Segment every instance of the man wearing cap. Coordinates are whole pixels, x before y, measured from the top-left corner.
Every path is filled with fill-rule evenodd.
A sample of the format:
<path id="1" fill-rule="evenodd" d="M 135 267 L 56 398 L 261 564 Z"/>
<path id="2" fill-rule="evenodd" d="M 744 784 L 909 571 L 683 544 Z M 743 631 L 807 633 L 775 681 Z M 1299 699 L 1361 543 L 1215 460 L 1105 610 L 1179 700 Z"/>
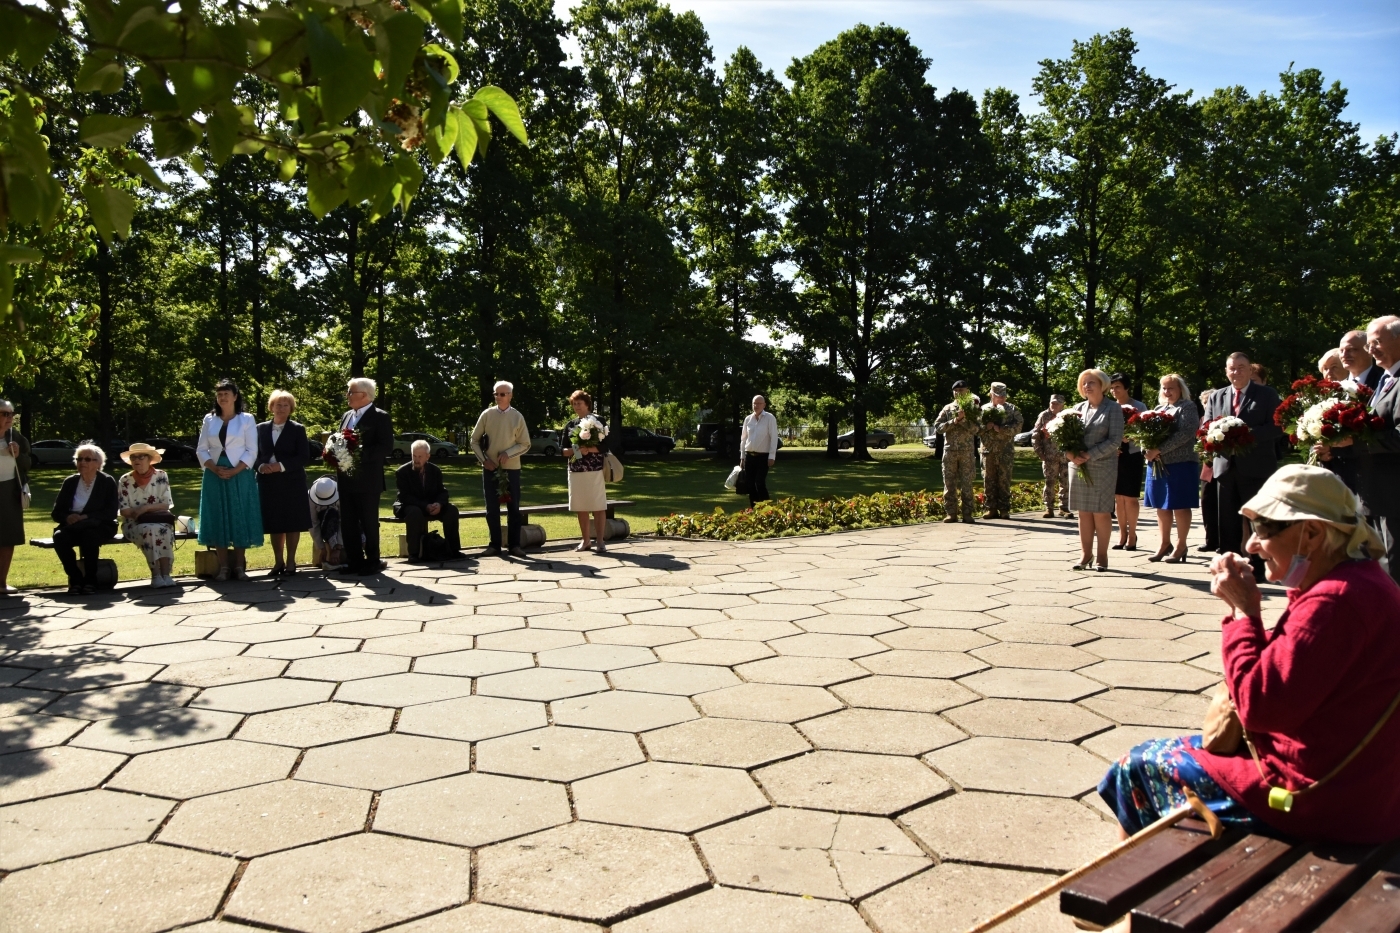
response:
<path id="1" fill-rule="evenodd" d="M 983 422 L 979 432 L 982 443 L 982 459 L 987 518 L 1009 519 L 1011 479 L 1014 462 L 1014 438 L 1023 425 L 1023 417 L 1019 410 L 1009 402 L 1007 386 L 999 381 L 990 384 L 990 401 L 983 409 Z M 1002 423 L 997 425 L 988 415 L 999 407 L 1003 412 Z"/>
<path id="2" fill-rule="evenodd" d="M 311 534 L 313 545 L 313 564 L 319 564 L 323 570 L 340 569 L 344 563 L 344 551 L 339 500 L 339 488 L 335 479 L 329 476 L 322 476 L 313 483 L 308 493 L 312 521 Z"/>
<path id="3" fill-rule="evenodd" d="M 973 489 L 974 471 L 974 441 L 978 427 L 975 419 L 968 419 L 964 405 L 975 410 L 979 400 L 971 394 L 965 382 L 959 379 L 953 385 L 955 400 L 942 408 L 934 421 L 933 431 L 944 436 L 942 471 L 945 494 L 945 522 L 956 522 L 960 515 L 963 522 L 973 524 L 975 504 Z"/>
<path id="4" fill-rule="evenodd" d="M 1068 462 L 1045 427 L 1065 408 L 1066 400 L 1064 395 L 1056 393 L 1050 397 L 1049 408 L 1038 415 L 1032 431 L 1032 449 L 1041 460 L 1044 479 L 1043 497 L 1046 510 L 1042 518 L 1054 518 L 1057 499 L 1061 517 L 1073 517 L 1068 508 Z"/>

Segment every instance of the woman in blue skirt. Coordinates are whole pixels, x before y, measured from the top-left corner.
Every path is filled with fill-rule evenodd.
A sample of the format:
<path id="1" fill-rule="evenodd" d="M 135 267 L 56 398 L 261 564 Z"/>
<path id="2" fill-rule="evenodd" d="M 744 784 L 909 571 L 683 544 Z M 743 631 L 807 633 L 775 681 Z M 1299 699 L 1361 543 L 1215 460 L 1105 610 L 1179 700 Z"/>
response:
<path id="1" fill-rule="evenodd" d="M 1159 462 L 1165 467 L 1165 475 L 1159 477 L 1155 468 L 1148 468 L 1145 495 L 1145 505 L 1156 510 L 1160 537 L 1159 550 L 1148 560 L 1155 562 L 1185 563 L 1188 537 L 1193 510 L 1199 505 L 1199 465 L 1194 449 L 1195 437 L 1199 424 L 1199 415 L 1191 399 L 1189 388 L 1182 376 L 1173 373 L 1162 377 L 1160 383 L 1159 404 L 1155 410 L 1169 413 L 1175 418 L 1175 431 L 1159 448 L 1145 451 L 1145 458 L 1148 464 Z M 1171 533 L 1173 522 L 1176 527 L 1176 545 L 1172 548 Z"/>
<path id="2" fill-rule="evenodd" d="M 245 549 L 263 544 L 263 530 L 258 488 L 253 469 L 258 450 L 257 428 L 254 417 L 244 411 L 244 403 L 237 385 L 231 379 L 224 379 L 215 387 L 215 407 L 204 418 L 197 446 L 198 456 L 204 467 L 199 511 L 198 542 L 217 551 L 220 567 L 214 580 L 246 579 Z"/>

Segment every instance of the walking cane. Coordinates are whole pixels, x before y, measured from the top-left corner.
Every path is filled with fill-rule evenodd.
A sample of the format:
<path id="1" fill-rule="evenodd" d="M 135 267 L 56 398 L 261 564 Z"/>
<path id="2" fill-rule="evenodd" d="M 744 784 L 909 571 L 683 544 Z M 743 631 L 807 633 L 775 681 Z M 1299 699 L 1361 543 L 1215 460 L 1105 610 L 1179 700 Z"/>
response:
<path id="1" fill-rule="evenodd" d="M 1125 852 L 1160 834 L 1194 813 L 1208 824 L 1212 838 L 1219 839 L 1225 829 L 1217 817 L 1190 788 L 1184 788 L 1188 804 L 1165 814 L 1156 821 L 1118 844 L 1102 855 L 1059 878 L 1017 903 L 969 929 L 966 933 L 983 933 L 1018 915 Z"/>

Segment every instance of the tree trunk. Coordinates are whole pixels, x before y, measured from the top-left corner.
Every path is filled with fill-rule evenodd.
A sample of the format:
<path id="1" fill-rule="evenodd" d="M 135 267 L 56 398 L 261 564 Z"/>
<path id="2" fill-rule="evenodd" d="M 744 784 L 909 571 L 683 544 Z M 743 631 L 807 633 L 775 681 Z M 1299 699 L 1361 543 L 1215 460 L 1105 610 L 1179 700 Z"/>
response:
<path id="1" fill-rule="evenodd" d="M 1145 374 L 1146 364 L 1145 357 L 1144 281 L 1145 275 L 1139 272 L 1134 278 L 1134 291 L 1132 303 L 1133 371 L 1133 396 L 1141 400 L 1145 398 Z"/>
<path id="2" fill-rule="evenodd" d="M 100 444 L 106 444 L 112 438 L 112 400 L 111 385 L 112 377 L 114 301 L 111 288 L 112 258 L 106 242 L 99 238 L 97 242 L 98 260 L 96 266 L 99 290 L 98 387 L 98 409 L 97 439 Z"/>
<path id="3" fill-rule="evenodd" d="M 231 345 L 232 317 L 229 304 L 229 271 L 230 253 L 225 178 L 227 164 L 216 174 L 214 194 L 217 206 L 216 213 L 218 225 L 219 273 L 217 288 L 220 319 L 220 364 L 226 377 L 232 376 L 232 358 Z"/>
<path id="4" fill-rule="evenodd" d="M 256 391 L 256 405 L 259 422 L 266 419 L 266 393 L 264 389 L 266 377 L 262 324 L 262 309 L 263 271 L 264 265 L 262 232 L 258 214 L 260 203 L 255 190 L 255 198 L 251 213 L 250 239 L 251 253 L 250 309 L 253 347 L 252 348 L 253 379 Z"/>
<path id="5" fill-rule="evenodd" d="M 839 412 L 833 407 L 827 414 L 827 438 L 826 457 L 830 459 L 839 458 Z M 829 364 L 831 372 L 831 382 L 833 386 L 837 385 L 838 369 L 838 360 L 836 348 L 834 344 L 829 349 Z"/>
<path id="6" fill-rule="evenodd" d="M 348 213 L 347 235 L 345 251 L 349 320 L 351 343 L 351 378 L 364 376 L 367 363 L 364 344 L 364 314 L 366 299 L 356 270 L 359 257 L 359 216 L 356 210 L 351 209 Z"/>
<path id="7" fill-rule="evenodd" d="M 386 324 L 384 294 L 384 275 L 381 274 L 376 285 L 377 312 L 376 317 L 375 370 L 375 379 L 379 387 L 380 397 L 384 399 L 383 403 L 380 407 L 390 411 L 391 402 L 386 387 L 384 368 L 385 342 L 385 330 Z"/>
<path id="8" fill-rule="evenodd" d="M 1097 293 L 1100 281 L 1098 229 L 1097 228 L 1097 197 L 1091 197 L 1087 243 L 1088 254 L 1085 271 L 1085 296 L 1083 360 L 1085 369 L 1097 368 Z"/>

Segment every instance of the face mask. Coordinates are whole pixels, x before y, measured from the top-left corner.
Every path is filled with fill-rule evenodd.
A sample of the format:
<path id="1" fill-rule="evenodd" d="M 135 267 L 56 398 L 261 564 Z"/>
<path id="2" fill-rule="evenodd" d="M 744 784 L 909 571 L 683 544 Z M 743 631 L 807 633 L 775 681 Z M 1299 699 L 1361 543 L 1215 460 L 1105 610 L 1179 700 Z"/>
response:
<path id="1" fill-rule="evenodd" d="M 1291 561 L 1289 569 L 1281 584 L 1285 589 L 1297 589 L 1306 577 L 1310 569 L 1310 559 L 1299 554 L 1295 554 Z"/>

